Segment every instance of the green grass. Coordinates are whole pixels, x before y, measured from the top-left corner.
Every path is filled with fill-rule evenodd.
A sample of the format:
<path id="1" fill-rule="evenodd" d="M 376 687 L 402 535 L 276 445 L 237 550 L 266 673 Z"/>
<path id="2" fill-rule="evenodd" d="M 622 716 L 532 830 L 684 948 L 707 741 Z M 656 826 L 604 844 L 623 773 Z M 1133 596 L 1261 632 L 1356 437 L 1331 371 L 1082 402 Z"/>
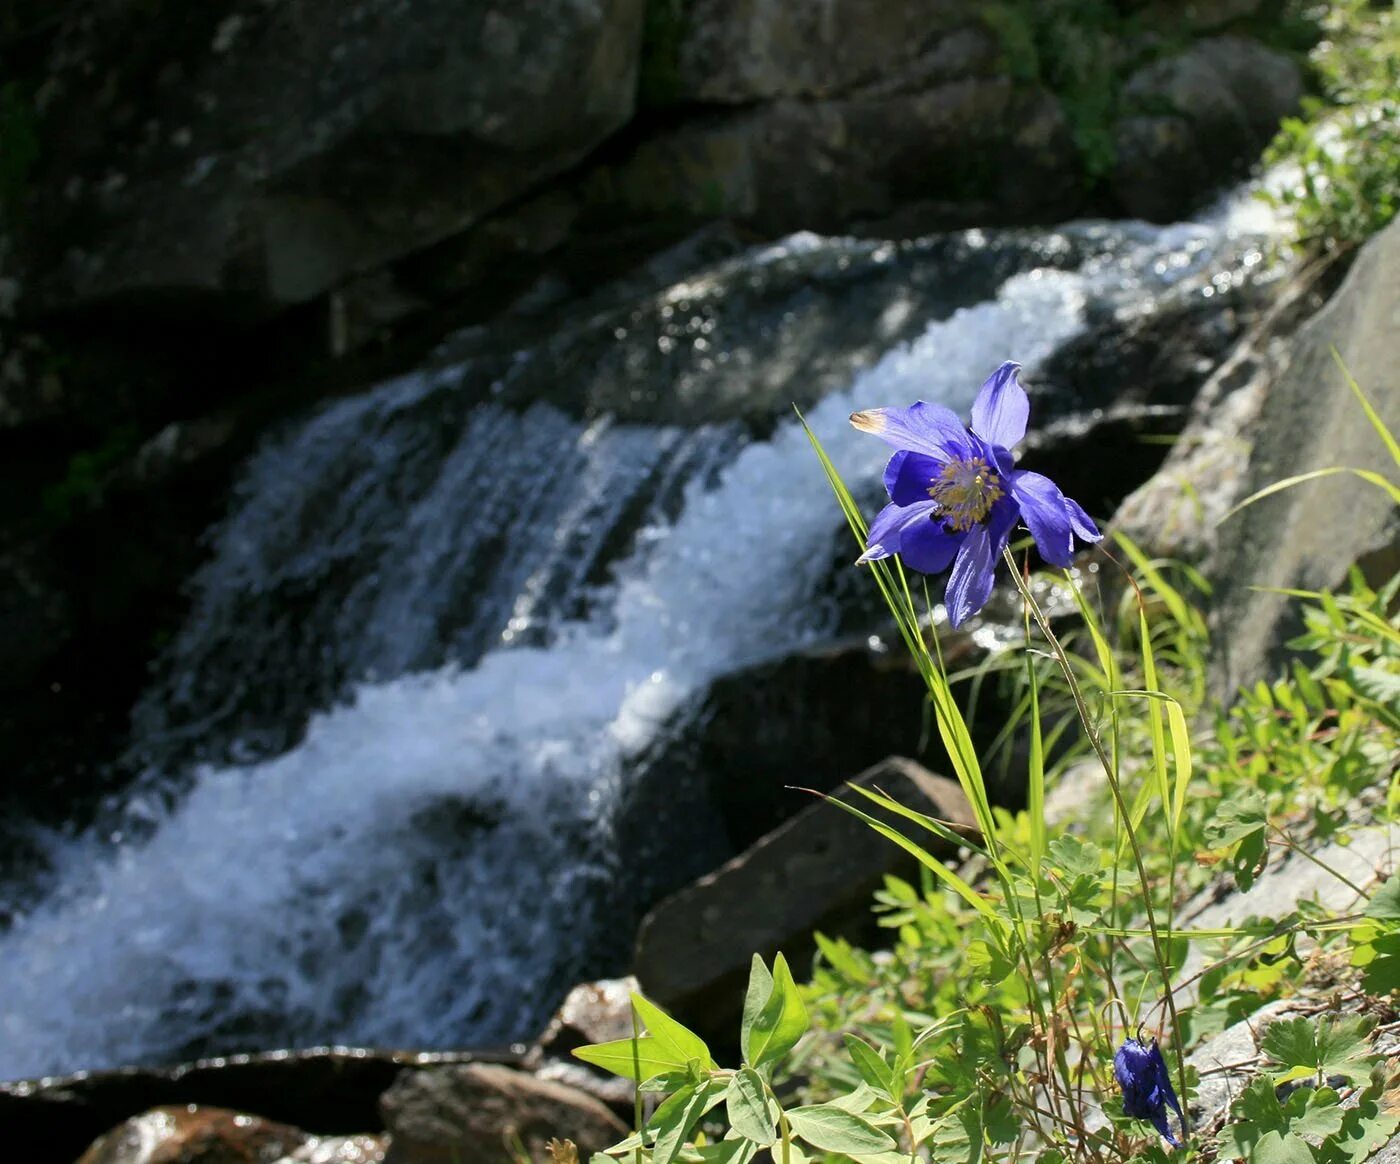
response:
<path id="1" fill-rule="evenodd" d="M 927 686 L 932 717 L 981 830 L 976 842 L 878 792 L 855 787 L 833 806 L 856 816 L 919 860 L 918 884 L 889 877 L 873 905 L 891 940 L 878 954 L 821 934 L 809 982 L 801 986 L 780 956 L 772 968 L 755 958 L 736 1067 L 720 1066 L 699 1038 L 641 997 L 634 1001 L 646 1034 L 577 1052 L 667 1098 L 630 1138 L 595 1159 L 654 1164 L 818 1160 L 881 1164 L 930 1159 L 966 1164 L 1034 1158 L 1047 1164 L 1193 1158 L 1305 1164 L 1357 1164 L 1400 1125 L 1393 1070 L 1372 1048 L 1373 1015 L 1391 1015 L 1400 980 L 1400 880 L 1354 886 L 1316 853 L 1370 821 L 1395 822 L 1400 796 L 1400 578 L 1376 591 L 1356 573 L 1343 594 L 1299 593 L 1305 625 L 1290 672 L 1217 704 L 1206 695 L 1209 652 L 1201 579 L 1188 569 L 1152 560 L 1121 537 L 1106 570 L 1121 560 L 1126 580 L 1115 606 L 1103 610 L 1078 576 L 1061 571 L 1051 579 L 1081 616 L 1075 634 L 1056 634 L 1012 554 L 1004 565 L 1023 598 L 1023 649 L 1003 656 L 994 680 L 1010 685 L 1016 714 L 1006 732 L 1026 739 L 1026 809 L 1012 813 L 989 801 L 983 767 L 938 644 L 925 585 L 890 558 L 869 569 Z M 1146 1121 L 1125 1117 L 1111 1068 L 1116 1047 L 1140 1031 L 1159 1037 L 1175 1088 L 1188 1106 L 1199 1080 L 1184 1060 L 1191 1046 L 1271 1001 L 1304 991 L 1350 1000 L 1345 1015 L 1305 1014 L 1267 1028 L 1256 1080 L 1237 1094 L 1226 1121 L 1170 1150 Z M 1183 904 L 1209 888 L 1248 888 L 1273 850 L 1287 849 L 1370 898 L 1344 918 L 1304 900 L 1285 915 L 1208 928 L 1179 920 Z M 1101 787 L 1064 819 L 1051 819 L 1044 806 L 1068 765 L 1089 764 L 1102 775 Z M 813 437 L 813 446 L 858 544 L 866 524 L 838 471 Z M 925 837 L 964 843 L 969 859 L 954 869 L 926 852 Z M 1355 389 L 1400 470 L 1400 448 Z M 1052 756 L 1047 741 L 1072 729 L 1078 742 Z M 1288 1096 L 1275 1086 L 1300 1080 L 1308 1085 Z"/>

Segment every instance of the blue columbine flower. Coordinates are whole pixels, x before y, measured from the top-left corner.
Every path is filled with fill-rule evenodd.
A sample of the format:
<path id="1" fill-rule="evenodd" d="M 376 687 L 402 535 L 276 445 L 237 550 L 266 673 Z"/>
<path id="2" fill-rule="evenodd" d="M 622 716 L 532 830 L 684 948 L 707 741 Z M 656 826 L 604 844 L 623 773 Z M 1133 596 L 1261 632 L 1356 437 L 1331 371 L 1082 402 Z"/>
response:
<path id="1" fill-rule="evenodd" d="M 1170 1081 L 1166 1064 L 1155 1040 L 1130 1037 L 1126 1038 L 1114 1056 L 1114 1073 L 1123 1095 L 1123 1109 L 1127 1116 L 1149 1120 L 1172 1146 L 1179 1147 L 1181 1142 L 1171 1133 L 1166 1112 L 1167 1105 L 1174 1109 L 1185 1131 L 1186 1120 Z"/>
<path id="2" fill-rule="evenodd" d="M 931 575 L 953 565 L 945 600 L 951 624 L 956 627 L 983 607 L 991 592 L 996 563 L 1018 519 L 1027 525 L 1043 558 L 1054 566 L 1068 566 L 1072 560 L 1074 536 L 1095 543 L 1102 535 L 1083 509 L 1043 475 L 1014 468 L 1012 449 L 1025 435 L 1030 401 L 1016 378 L 1021 365 L 1006 361 L 985 381 L 973 405 L 971 430 L 947 407 L 919 401 L 907 408 L 881 408 L 854 413 L 850 419 L 857 429 L 875 434 L 898 450 L 883 473 L 891 501 L 872 522 L 860 564 L 898 554 L 906 566 Z"/>

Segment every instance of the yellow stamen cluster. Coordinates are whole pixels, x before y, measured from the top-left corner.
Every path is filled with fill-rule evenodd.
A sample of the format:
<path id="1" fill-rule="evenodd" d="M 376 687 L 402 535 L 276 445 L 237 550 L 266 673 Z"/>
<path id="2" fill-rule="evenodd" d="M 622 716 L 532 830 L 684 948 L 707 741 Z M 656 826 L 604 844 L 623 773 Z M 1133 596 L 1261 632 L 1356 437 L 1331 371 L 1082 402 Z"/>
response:
<path id="1" fill-rule="evenodd" d="M 954 460 L 944 465 L 928 489 L 928 494 L 939 506 L 938 517 L 953 531 L 966 531 L 985 520 L 994 503 L 1005 494 L 998 477 L 981 456 L 964 460 Z"/>

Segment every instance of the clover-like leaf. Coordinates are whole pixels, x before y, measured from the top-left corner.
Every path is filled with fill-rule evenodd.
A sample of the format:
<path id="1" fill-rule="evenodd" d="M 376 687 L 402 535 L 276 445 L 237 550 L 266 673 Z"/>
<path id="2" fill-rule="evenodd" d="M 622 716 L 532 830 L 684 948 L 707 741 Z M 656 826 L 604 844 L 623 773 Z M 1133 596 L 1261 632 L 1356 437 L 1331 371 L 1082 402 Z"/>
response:
<path id="1" fill-rule="evenodd" d="M 1321 1080 L 1333 1075 L 1341 1075 L 1352 1081 L 1367 1078 L 1378 1057 L 1370 1050 L 1370 1023 L 1354 1015 L 1316 1022 L 1303 1017 L 1277 1021 L 1268 1028 L 1260 1042 L 1260 1049 L 1283 1069 L 1274 1071 L 1275 1082 L 1312 1075 Z"/>

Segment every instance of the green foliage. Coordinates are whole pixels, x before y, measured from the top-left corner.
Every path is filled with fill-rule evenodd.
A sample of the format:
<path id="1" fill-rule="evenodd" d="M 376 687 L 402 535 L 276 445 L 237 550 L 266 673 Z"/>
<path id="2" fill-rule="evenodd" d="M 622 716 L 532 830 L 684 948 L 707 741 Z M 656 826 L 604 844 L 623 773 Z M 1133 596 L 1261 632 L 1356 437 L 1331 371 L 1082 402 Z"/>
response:
<path id="1" fill-rule="evenodd" d="M 1301 1017 L 1277 1021 L 1270 1025 L 1260 1043 L 1260 1049 L 1274 1064 L 1271 1074 L 1275 1083 L 1312 1077 L 1319 1086 L 1336 1075 L 1354 1082 L 1368 1077 L 1379 1057 L 1370 1052 L 1369 1034 L 1373 1024 L 1354 1016 L 1318 1022 Z"/>
<path id="2" fill-rule="evenodd" d="M 1119 108 L 1121 87 L 1131 66 L 1139 62 L 1123 49 L 1133 25 L 1110 0 L 1001 0 L 981 6 L 979 16 L 998 38 L 1004 70 L 1019 83 L 1041 83 L 1061 100 L 1090 185 L 1096 184 L 1110 173 L 1116 160 L 1112 129 Z"/>
<path id="3" fill-rule="evenodd" d="M 685 34 L 684 0 L 644 0 L 642 47 L 638 76 L 638 103 L 643 108 L 656 108 L 674 103 L 680 95 L 679 57 Z"/>
<path id="4" fill-rule="evenodd" d="M 100 445 L 71 456 L 64 478 L 45 487 L 42 494 L 42 507 L 45 515 L 50 521 L 63 522 L 99 502 L 115 470 L 136 451 L 140 443 L 140 430 L 133 425 L 122 425 L 112 430 Z"/>
<path id="5" fill-rule="evenodd" d="M 1343 0 L 1326 8 L 1323 17 L 1327 34 L 1311 56 L 1320 83 L 1321 95 L 1307 100 L 1301 117 L 1286 120 L 1265 156 L 1269 165 L 1290 164 L 1297 169 L 1297 180 L 1272 198 L 1293 211 L 1298 243 L 1314 251 L 1356 246 L 1389 223 L 1400 209 L 1400 26 L 1393 8 L 1370 5 L 1363 0 Z"/>
<path id="6" fill-rule="evenodd" d="M 1231 1107 L 1231 1122 L 1224 1127 L 1217 1141 L 1220 1159 L 1242 1159 L 1255 1164 L 1359 1164 L 1391 1136 L 1400 1122 L 1394 1111 L 1394 1092 L 1388 1092 L 1386 1070 L 1379 1067 L 1362 1078 L 1363 1087 L 1345 1107 L 1337 1090 L 1326 1086 L 1301 1086 L 1281 1098 L 1272 1079 L 1263 1075 L 1252 1081 Z"/>
<path id="7" fill-rule="evenodd" d="M 28 186 L 29 176 L 39 156 L 40 146 L 36 116 L 32 105 L 16 82 L 9 82 L 0 87 L 0 225 L 13 227 L 17 221 Z"/>

